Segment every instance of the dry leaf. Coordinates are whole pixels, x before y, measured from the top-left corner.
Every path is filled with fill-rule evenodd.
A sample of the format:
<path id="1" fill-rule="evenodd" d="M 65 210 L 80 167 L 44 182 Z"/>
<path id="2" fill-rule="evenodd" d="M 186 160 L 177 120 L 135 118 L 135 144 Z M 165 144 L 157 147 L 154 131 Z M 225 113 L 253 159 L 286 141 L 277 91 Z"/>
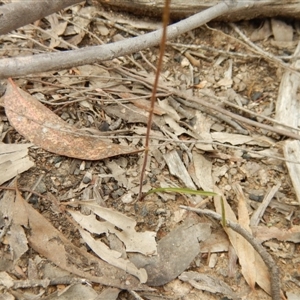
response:
<path id="1" fill-rule="evenodd" d="M 250 40 L 254 42 L 258 41 L 265 40 L 272 35 L 271 24 L 270 26 L 270 22 L 267 18 L 267 20 L 265 20 L 263 25 L 262 26 L 258 28 L 253 31 L 250 37 Z"/>
<path id="2" fill-rule="evenodd" d="M 29 169 L 35 165 L 29 158 L 28 153 L 28 148 L 33 144 L 8 144 L 0 143 L 0 184 L 1 184 Z"/>
<path id="3" fill-rule="evenodd" d="M 208 253 L 223 252 L 227 252 L 229 249 L 229 242 L 228 237 L 224 231 L 222 230 L 223 231 L 218 230 L 210 235 L 207 239 L 202 242 L 201 243 L 201 253 Z"/>
<path id="4" fill-rule="evenodd" d="M 275 238 L 280 241 L 287 241 L 295 243 L 300 243 L 300 226 L 295 225 L 288 230 L 284 229 L 280 229 L 275 227 L 271 227 L 259 226 L 251 227 L 255 237 L 262 242 Z"/>
<path id="5" fill-rule="evenodd" d="M 144 232 L 137 232 L 135 229 L 136 221 L 118 212 L 111 209 L 102 207 L 91 203 L 89 204 L 87 203 L 82 205 L 88 208 L 98 216 L 109 222 L 101 222 L 96 220 L 95 216 L 85 216 L 76 212 L 69 211 L 72 215 L 75 220 L 84 228 L 92 233 L 102 234 L 103 233 L 113 233 L 124 243 L 127 252 L 139 252 L 146 255 L 157 255 L 157 246 L 155 238 L 156 234 L 155 232 L 146 231 Z M 116 229 L 115 226 L 122 230 L 121 231 Z"/>
<path id="6" fill-rule="evenodd" d="M 78 66 L 77 68 L 81 76 L 85 76 L 85 79 L 88 80 L 89 84 L 90 87 L 95 89 L 95 90 L 104 88 L 105 86 L 110 85 L 111 85 L 110 79 L 111 75 L 110 74 L 106 69 L 96 65 L 81 65 L 83 66 Z"/>
<path id="7" fill-rule="evenodd" d="M 120 292 L 120 290 L 115 288 L 104 288 L 106 289 L 102 289 L 101 294 L 95 299 L 98 300 L 117 300 Z"/>
<path id="8" fill-rule="evenodd" d="M 168 124 L 172 132 L 177 136 L 179 136 L 185 133 L 187 133 L 186 129 L 178 124 L 171 116 L 167 115 L 165 115 L 164 118 L 166 124 Z"/>
<path id="9" fill-rule="evenodd" d="M 196 189 L 196 187 L 193 182 L 187 170 L 178 154 L 176 150 L 172 150 L 164 155 L 164 158 L 168 166 L 170 173 L 175 176 L 179 178 L 184 184 L 184 186 L 192 189 Z"/>
<path id="10" fill-rule="evenodd" d="M 290 161 L 298 161 L 300 156 L 300 145 L 299 141 L 293 140 L 288 140 L 284 142 L 283 148 L 284 158 Z M 300 203 L 300 178 L 299 174 L 300 170 L 300 165 L 298 164 L 293 163 L 289 162 L 286 162 L 287 167 L 289 172 L 289 175 L 293 184 L 294 189 L 297 197 L 298 202 Z"/>
<path id="11" fill-rule="evenodd" d="M 223 132 L 213 132 L 211 135 L 214 141 L 216 141 L 222 143 L 228 143 L 232 145 L 239 145 L 247 143 L 253 140 L 253 137 L 239 134 L 234 134 Z"/>
<path id="12" fill-rule="evenodd" d="M 176 121 L 179 121 L 181 119 L 177 112 L 169 103 L 168 99 L 161 100 L 157 99 L 158 106 L 162 108 L 170 117 Z"/>
<path id="13" fill-rule="evenodd" d="M 118 155 L 137 152 L 136 150 L 129 147 L 102 141 L 100 137 L 88 135 L 79 135 L 77 129 L 69 125 L 35 99 L 35 98 L 18 88 L 10 78 L 7 87 L 6 92 L 4 97 L 5 101 L 5 108 L 6 114 L 12 126 L 21 134 L 36 145 L 51 152 L 61 155 L 88 160 L 97 160 Z"/>
<path id="14" fill-rule="evenodd" d="M 203 290 L 208 291 L 212 293 L 220 293 L 220 294 L 231 298 L 232 299 L 238 299 L 238 297 L 227 284 L 216 277 L 215 276 L 202 274 L 197 272 L 190 271 L 188 272 L 183 272 L 178 278 L 183 281 L 188 282 L 194 287 L 200 290 Z"/>
<path id="15" fill-rule="evenodd" d="M 50 43 L 48 47 L 51 49 L 52 49 L 60 45 L 61 41 L 59 37 L 60 36 L 64 33 L 68 24 L 68 22 L 59 22 L 57 14 L 52 14 L 46 17 L 51 26 L 51 29 L 49 29 L 46 31 L 50 34 L 45 36 L 44 40 L 50 38 Z"/>
<path id="16" fill-rule="evenodd" d="M 251 245 L 239 234 L 237 237 L 237 247 L 236 252 L 239 258 L 241 265 L 242 269 L 242 273 L 244 277 L 248 284 L 253 291 L 255 289 L 256 273 L 257 269 L 252 267 L 255 265 L 255 251 Z M 238 215 L 239 219 L 238 222 L 242 227 L 252 234 L 252 232 L 249 226 L 250 222 L 245 198 L 241 187 L 237 184 L 233 184 L 233 187 L 236 193 L 238 201 Z"/>
<path id="17" fill-rule="evenodd" d="M 18 225 L 25 226 L 23 227 L 28 228 L 28 212 L 26 207 L 24 203 L 25 203 L 24 200 L 17 187 L 17 181 L 15 181 L 16 193 L 15 200 L 13 204 L 13 224 Z"/>
<path id="18" fill-rule="evenodd" d="M 14 282 L 13 278 L 9 276 L 6 272 L 0 272 L 0 286 L 3 286 L 7 288 L 7 289 L 11 288 L 14 284 Z"/>
<path id="19" fill-rule="evenodd" d="M 270 278 L 268 270 L 264 262 L 255 250 L 255 262 L 252 266 L 253 269 L 256 269 L 256 283 L 264 290 L 269 294 L 271 290 L 270 285 Z M 228 236 L 230 241 L 236 252 L 239 258 L 240 265 L 241 265 L 243 271 L 243 264 L 247 267 L 248 263 L 247 261 L 247 257 L 241 255 L 241 258 L 243 258 L 246 260 L 241 260 L 238 252 L 240 247 L 239 244 L 241 240 L 240 235 L 228 227 L 225 227 L 224 229 Z M 226 219 L 227 219 L 237 224 L 237 219 L 233 211 L 229 205 L 225 197 L 222 196 L 224 202 L 225 212 Z M 219 214 L 222 214 L 221 203 L 220 196 L 215 196 L 214 199 L 214 203 L 216 210 Z M 222 194 L 221 191 L 215 188 L 217 193 Z M 253 247 L 250 245 L 249 243 L 249 247 Z"/>
<path id="20" fill-rule="evenodd" d="M 213 185 L 212 170 L 212 162 L 210 161 L 197 151 L 193 151 L 193 160 L 195 172 L 197 180 L 197 186 L 202 189 L 206 191 L 213 191 L 214 183 Z"/>
<path id="21" fill-rule="evenodd" d="M 207 141 L 207 142 L 212 141 L 211 133 L 210 133 L 213 122 L 208 117 L 204 116 L 201 112 L 197 110 L 195 114 L 195 124 L 193 127 L 194 131 L 201 137 L 200 139 Z M 211 144 L 204 144 L 198 143 L 194 146 L 198 149 L 206 151 L 210 151 L 214 150 Z"/>
<path id="22" fill-rule="evenodd" d="M 129 184 L 128 186 L 129 181 L 128 177 L 126 173 L 126 169 L 121 168 L 114 160 L 112 161 L 106 160 L 105 162 L 106 166 L 110 169 L 111 173 L 116 181 L 118 181 L 119 186 L 127 187 L 128 188 Z"/>
<path id="23" fill-rule="evenodd" d="M 95 239 L 88 233 L 84 230 L 80 229 L 80 233 L 83 239 L 96 254 L 102 259 L 109 263 L 109 264 L 119 268 L 135 276 L 139 279 L 141 283 L 145 283 L 148 278 L 146 270 L 142 268 L 138 269 L 133 263 L 128 260 L 121 257 L 121 253 L 117 251 L 109 249 L 109 247 L 100 241 Z"/>
<path id="24" fill-rule="evenodd" d="M 30 233 L 27 238 L 31 248 L 48 259 L 61 268 L 70 272 L 78 276 L 94 282 L 123 289 L 128 289 L 149 290 L 149 288 L 140 284 L 140 283 L 136 278 L 117 268 L 104 262 L 86 251 L 75 246 L 67 239 L 46 219 L 28 204 L 22 197 L 18 197 L 19 204 L 21 204 L 25 208 L 19 212 L 18 216 L 22 219 L 28 218 Z M 91 266 L 93 270 L 93 276 L 86 271 L 82 271 L 86 268 L 90 270 Z M 126 283 L 124 280 L 126 277 Z"/>
<path id="25" fill-rule="evenodd" d="M 10 234 L 8 235 L 8 239 L 9 245 L 13 254 L 13 260 L 16 261 L 28 250 L 26 234 L 25 236 L 24 228 L 21 225 L 12 224 L 10 228 Z"/>
<path id="26" fill-rule="evenodd" d="M 97 291 L 90 285 L 86 284 L 86 285 L 78 283 L 76 284 L 72 284 L 67 286 L 62 290 L 59 289 L 46 297 L 49 299 L 64 300 L 73 299 L 71 300 L 92 299 L 99 299 L 98 297 L 99 295 Z"/>
<path id="27" fill-rule="evenodd" d="M 293 30 L 294 32 L 293 26 L 287 24 L 283 21 L 276 19 L 272 18 L 271 20 L 271 24 L 272 30 L 274 37 L 275 41 L 280 41 L 289 42 L 293 40 Z"/>

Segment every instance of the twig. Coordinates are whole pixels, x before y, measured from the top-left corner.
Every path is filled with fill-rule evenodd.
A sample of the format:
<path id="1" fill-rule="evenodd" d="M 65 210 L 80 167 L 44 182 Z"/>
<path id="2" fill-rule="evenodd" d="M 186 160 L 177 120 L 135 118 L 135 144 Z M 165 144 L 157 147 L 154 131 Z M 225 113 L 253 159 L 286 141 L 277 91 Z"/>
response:
<path id="1" fill-rule="evenodd" d="M 272 187 L 271 190 L 268 191 L 261 204 L 260 205 L 252 215 L 251 218 L 250 222 L 250 226 L 258 226 L 258 224 L 261 218 L 264 213 L 266 208 L 267 208 L 275 194 L 277 192 L 281 185 L 281 183 L 276 184 L 278 185 Z"/>
<path id="2" fill-rule="evenodd" d="M 139 296 L 136 292 L 132 290 L 128 290 L 129 293 L 133 296 L 135 296 L 133 297 L 137 300 L 143 300 L 143 298 Z"/>
<path id="3" fill-rule="evenodd" d="M 262 49 L 251 41 L 234 23 L 229 23 L 229 24 L 239 35 L 244 41 L 247 45 L 249 45 L 251 50 L 261 55 L 266 59 L 278 65 L 295 73 L 297 73 L 297 71 L 296 69 L 291 67 L 287 64 L 286 64 L 280 59 L 270 53 L 267 52 Z"/>
<path id="4" fill-rule="evenodd" d="M 187 96 L 184 92 L 164 86 L 165 85 L 160 84 L 159 88 L 163 91 L 167 92 L 174 95 L 180 97 L 175 99 L 186 106 L 194 108 L 201 109 L 201 106 L 208 107 L 212 109 L 210 113 L 214 115 L 214 111 L 218 111 L 222 114 L 230 113 L 230 116 L 234 119 L 238 119 L 246 124 L 247 122 L 242 120 L 249 120 L 226 110 L 217 105 L 208 102 L 207 99 L 203 100 L 196 97 L 191 96 Z M 298 131 L 300 134 L 300 129 L 295 127 L 284 124 L 276 120 L 256 113 L 252 111 L 239 106 L 234 104 L 219 97 L 210 94 L 204 91 L 200 91 L 200 93 L 208 98 L 213 100 L 217 103 L 224 103 L 229 106 L 233 107 L 239 110 L 261 118 L 295 131 Z M 152 86 L 148 79 L 141 76 L 137 73 L 131 70 L 130 72 L 124 68 L 117 68 L 114 70 L 126 76 L 131 77 L 136 80 L 143 84 L 147 87 Z M 260 127 L 261 123 L 252 121 L 250 125 Z M 185 101 L 181 99 L 189 100 L 191 101 Z M 241 118 L 235 118 L 234 116 L 237 116 Z M 300 136 L 297 138 L 295 139 L 300 139 Z M 286 131 L 287 134 L 290 131 Z"/>
<path id="5" fill-rule="evenodd" d="M 35 190 L 24 188 L 19 188 L 18 186 L 18 190 L 25 192 L 28 192 L 44 199 L 50 200 L 49 199 L 48 197 L 43 195 L 39 193 L 34 191 Z M 0 189 L 7 190 L 14 190 L 15 192 L 16 188 L 16 187 L 0 186 Z"/>
<path id="6" fill-rule="evenodd" d="M 228 51 L 218 49 L 204 45 L 185 44 L 169 42 L 166 44 L 175 47 L 180 47 L 188 49 L 194 49 L 196 50 L 201 49 L 205 50 L 209 52 L 213 52 L 226 55 L 227 56 L 233 57 L 252 58 L 260 58 L 260 55 L 258 55 L 243 53 Z"/>
<path id="7" fill-rule="evenodd" d="M 77 283 L 84 283 L 87 281 L 86 279 L 78 278 L 70 276 L 63 276 L 65 277 L 61 277 L 53 279 L 35 279 L 21 280 L 17 280 L 13 281 L 13 285 L 12 287 L 13 289 L 26 288 L 30 288 L 34 287 L 41 286 L 45 288 L 51 285 L 69 285 Z"/>
<path id="8" fill-rule="evenodd" d="M 271 287 L 271 295 L 273 300 L 281 300 L 280 275 L 279 269 L 276 264 L 272 257 L 266 250 L 248 231 L 243 228 L 238 224 L 230 221 L 231 220 L 226 220 L 226 225 L 236 232 L 242 236 L 248 241 L 261 257 L 266 264 L 268 268 L 270 273 Z M 183 206 L 179 206 L 181 208 L 211 217 L 219 221 L 223 220 L 222 219 L 221 215 L 210 210 L 204 209 L 195 209 L 191 207 Z"/>
<path id="9" fill-rule="evenodd" d="M 104 42 L 95 34 L 83 27 L 74 22 L 70 21 L 69 19 L 64 17 L 60 14 L 59 17 L 60 18 L 75 26 L 81 30 L 85 32 L 89 35 L 95 38 L 99 43 L 100 44 L 104 44 Z M 78 15 L 79 17 L 84 18 L 86 17 L 82 15 Z"/>
<path id="10" fill-rule="evenodd" d="M 194 96 L 190 96 L 185 93 L 174 88 L 166 87 L 160 84 L 160 88 L 167 92 L 169 92 L 179 97 L 199 104 L 211 110 L 211 114 L 215 115 L 217 112 L 228 116 L 234 119 L 247 124 L 260 128 L 264 129 L 271 132 L 279 134 L 279 135 L 289 137 L 300 141 L 300 135 L 286 130 L 273 127 L 272 126 L 257 122 L 241 116 L 231 112 L 214 104 L 213 104 Z M 115 70 L 133 78 L 137 78 L 142 81 L 143 81 L 147 84 L 150 84 L 148 78 L 142 78 L 131 73 L 123 69 L 117 69 Z"/>
<path id="11" fill-rule="evenodd" d="M 43 178 L 44 176 L 44 174 L 41 174 L 36 182 L 32 188 L 32 191 L 34 191 L 37 187 Z M 27 195 L 25 200 L 28 201 L 30 198 L 32 194 L 32 192 L 28 192 L 30 193 Z"/>
<path id="12" fill-rule="evenodd" d="M 28 40 L 32 42 L 37 45 L 43 49 L 47 50 L 45 51 L 59 52 L 59 51 L 55 49 L 51 49 L 47 46 L 44 45 L 33 38 L 27 35 L 23 35 L 19 33 L 17 34 L 11 34 L 7 35 L 7 37 L 16 38 L 26 40 Z M 35 51 L 32 49 L 30 49 L 30 51 Z M 5 49 L 6 52 L 9 49 Z M 43 53 L 45 52 L 40 51 Z M 24 48 L 21 49 L 24 50 Z"/>
<path id="13" fill-rule="evenodd" d="M 101 18 L 93 18 L 92 21 L 95 21 L 97 23 L 103 23 L 110 26 L 130 34 L 134 36 L 138 36 L 139 34 L 138 32 L 127 28 L 126 27 L 116 23 L 116 20 L 112 21 L 113 20 L 108 20 Z M 78 16 L 83 17 L 79 13 Z"/>
<path id="14" fill-rule="evenodd" d="M 31 28 L 35 30 L 39 31 L 45 35 L 50 37 L 50 38 L 54 39 L 67 46 L 71 48 L 72 49 L 78 49 L 78 47 L 71 44 L 66 41 L 60 37 L 56 36 L 50 32 L 43 29 L 39 27 L 32 24 L 31 25 L 30 23 L 29 28 Z"/>
<path id="15" fill-rule="evenodd" d="M 217 103 L 223 103 L 229 106 L 237 109 L 246 113 L 260 118 L 282 126 L 288 129 L 289 129 L 300 132 L 299 128 L 294 127 L 287 124 L 283 124 L 283 123 L 273 118 L 268 117 L 250 110 L 250 109 L 245 108 L 230 102 L 221 98 L 200 90 L 199 93 L 214 100 Z M 176 100 L 186 106 L 189 106 L 195 108 L 200 109 L 200 106 L 197 104 L 184 101 L 183 99 L 177 98 Z"/>

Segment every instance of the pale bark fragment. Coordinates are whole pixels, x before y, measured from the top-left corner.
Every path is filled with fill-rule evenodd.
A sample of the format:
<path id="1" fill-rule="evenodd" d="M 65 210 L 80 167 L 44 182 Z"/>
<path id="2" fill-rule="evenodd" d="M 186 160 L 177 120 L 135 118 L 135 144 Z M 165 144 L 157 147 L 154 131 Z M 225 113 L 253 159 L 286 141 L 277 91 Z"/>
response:
<path id="1" fill-rule="evenodd" d="M 299 75 L 294 73 L 295 72 L 286 71 L 283 76 L 281 82 L 278 94 L 277 102 L 276 107 L 276 113 L 275 118 L 282 123 L 290 126 L 297 127 L 299 122 L 300 114 L 300 105 L 298 89 L 300 83 L 300 79 Z M 285 159 L 291 161 L 298 161 L 300 156 L 300 142 L 296 140 L 288 140 L 284 143 L 283 150 Z M 298 201 L 300 202 L 300 165 L 294 163 L 286 162 L 288 169 Z M 296 60 L 291 66 L 295 68 L 300 68 L 300 60 Z M 295 51 L 294 55 L 295 57 L 299 56 L 300 52 L 300 42 Z M 279 124 L 276 126 L 280 128 Z"/>

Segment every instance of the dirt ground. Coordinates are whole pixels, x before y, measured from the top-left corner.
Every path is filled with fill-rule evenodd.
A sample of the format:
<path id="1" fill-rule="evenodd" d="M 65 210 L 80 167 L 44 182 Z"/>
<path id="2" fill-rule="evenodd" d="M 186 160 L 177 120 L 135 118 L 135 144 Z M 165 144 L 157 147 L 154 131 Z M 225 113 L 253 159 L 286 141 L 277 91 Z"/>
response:
<path id="1" fill-rule="evenodd" d="M 241 219 L 241 201 L 247 209 L 246 215 L 251 218 L 273 187 L 277 188 L 255 226 L 250 225 L 253 233 L 272 256 L 280 270 L 281 287 L 286 299 L 297 299 L 300 284 L 299 205 L 282 152 L 282 145 L 288 138 L 261 128 L 239 122 L 187 99 L 193 96 L 260 123 L 273 124 L 263 117 L 274 118 L 278 92 L 284 69 L 253 50 L 229 24 L 212 22 L 167 43 L 154 120 L 152 127 L 150 153 L 143 184 L 143 192 L 162 187 L 184 187 L 221 193 L 237 216 Z M 164 283 L 152 285 L 153 290 L 144 288 L 125 290 L 122 284 L 105 285 L 92 280 L 75 281 L 71 271 L 60 269 L 56 259 L 50 260 L 42 246 L 43 241 L 35 241 L 43 236 L 34 233 L 32 229 L 21 224 L 28 239 L 28 247 L 18 256 L 13 250 L 10 227 L 1 235 L 0 254 L 0 270 L 12 279 L 12 286 L 1 278 L 3 299 L 231 299 L 272 299 L 255 282 L 252 289 L 247 282 L 234 250 L 219 222 L 183 209 L 179 205 L 204 208 L 216 211 L 216 199 L 204 196 L 162 192 L 153 193 L 138 201 L 140 173 L 145 152 L 119 155 L 98 160 L 89 160 L 89 149 L 85 159 L 72 158 L 47 151 L 42 143 L 29 147 L 29 157 L 36 165 L 18 176 L 17 184 L 24 199 L 75 247 L 95 257 L 92 246 L 88 245 L 70 211 L 88 216 L 92 211 L 82 203 L 95 203 L 136 221 L 135 231 L 140 232 L 154 232 L 156 242 L 166 237 L 186 220 L 195 218 L 197 223 L 210 225 L 210 238 L 200 240 L 198 253 L 193 256 L 189 240 L 181 239 L 187 246 L 186 254 L 179 251 L 169 262 L 174 267 L 186 258 L 189 262 L 183 271 L 212 276 L 216 280 L 206 285 L 194 279 L 185 281 L 180 273 L 168 280 L 163 263 L 156 265 Z M 155 47 L 98 65 L 78 67 L 72 69 L 27 76 L 13 79 L 17 86 L 36 98 L 65 122 L 80 131 L 103 136 L 106 142 L 138 150 L 143 149 L 148 114 L 146 110 L 151 93 L 150 81 L 154 79 L 159 48 Z M 34 27 L 27 26 L 1 38 L 1 57 L 13 57 L 67 49 L 108 43 L 148 32 L 161 25 L 155 20 L 79 5 L 36 23 Z M 293 41 L 284 45 L 276 42 L 272 33 L 264 33 L 255 43 L 265 51 L 288 62 L 299 40 L 299 22 L 282 20 L 293 29 Z M 30 141 L 15 130 L 3 107 L 0 111 L 2 142 L 9 144 L 24 144 Z M 109 248 L 120 252 L 124 258 L 136 259 L 113 234 L 95 233 L 91 234 L 95 240 L 100 240 Z M 249 38 L 270 19 L 242 21 L 234 24 Z M 87 263 L 83 266 L 75 258 L 78 268 L 97 276 L 97 272 Z M 51 279 L 51 285 L 35 285 L 36 280 Z M 235 296 L 219 288 L 223 282 L 228 285 Z M 249 267 L 250 278 L 256 271 L 257 265 L 253 262 Z M 172 93 L 174 88 L 186 95 L 186 99 Z M 0 192 L 2 199 L 12 192 L 4 189 Z M 15 285 L 17 281 L 30 283 L 20 288 Z M 247 257 L 249 245 L 242 250 Z M 96 221 L 105 219 L 97 214 Z M 278 229 L 278 233 L 270 233 L 271 229 Z M 37 194 L 22 190 L 34 190 Z M 6 218 L 2 210 L 1 220 Z M 153 274 L 153 283 L 158 280 Z"/>

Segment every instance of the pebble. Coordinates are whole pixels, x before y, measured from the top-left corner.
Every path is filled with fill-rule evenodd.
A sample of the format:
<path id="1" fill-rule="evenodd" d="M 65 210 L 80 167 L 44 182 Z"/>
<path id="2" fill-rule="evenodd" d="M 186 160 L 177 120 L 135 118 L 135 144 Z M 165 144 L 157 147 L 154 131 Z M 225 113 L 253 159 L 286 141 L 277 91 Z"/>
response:
<path id="1" fill-rule="evenodd" d="M 65 121 L 69 119 L 70 117 L 68 113 L 64 112 L 61 114 L 61 119 L 63 119 Z"/>
<path id="2" fill-rule="evenodd" d="M 47 188 L 44 182 L 42 181 L 37 185 L 36 190 L 38 193 L 43 194 L 43 193 L 47 192 Z"/>
<path id="3" fill-rule="evenodd" d="M 86 184 L 91 182 L 92 178 L 92 174 L 90 172 L 86 172 L 83 178 L 83 183 L 85 183 Z"/>

